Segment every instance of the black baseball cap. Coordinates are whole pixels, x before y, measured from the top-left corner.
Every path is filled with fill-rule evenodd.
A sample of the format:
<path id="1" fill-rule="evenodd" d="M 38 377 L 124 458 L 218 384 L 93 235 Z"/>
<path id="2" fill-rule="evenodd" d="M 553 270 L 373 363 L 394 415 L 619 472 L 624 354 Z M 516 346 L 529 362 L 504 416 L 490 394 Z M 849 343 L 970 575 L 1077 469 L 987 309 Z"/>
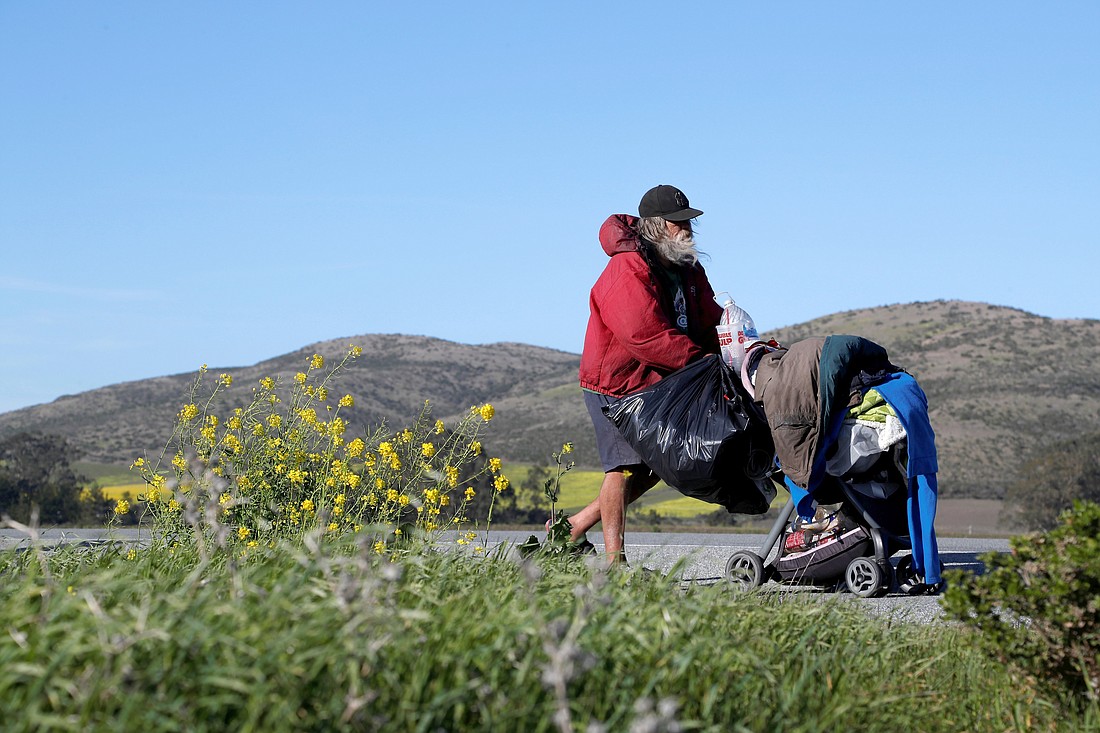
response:
<path id="1" fill-rule="evenodd" d="M 688 199 L 684 193 L 674 186 L 668 185 L 659 185 L 644 193 L 639 205 L 639 215 L 644 218 L 659 217 L 669 221 L 685 221 L 703 215 L 702 211 L 690 207 Z"/>

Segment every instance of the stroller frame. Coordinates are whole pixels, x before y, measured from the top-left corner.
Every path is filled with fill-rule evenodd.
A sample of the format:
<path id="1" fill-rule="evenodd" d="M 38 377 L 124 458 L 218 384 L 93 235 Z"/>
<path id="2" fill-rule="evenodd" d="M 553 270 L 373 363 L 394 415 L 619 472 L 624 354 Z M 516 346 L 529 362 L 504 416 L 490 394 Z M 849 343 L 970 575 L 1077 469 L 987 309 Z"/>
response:
<path id="1" fill-rule="evenodd" d="M 895 587 L 905 593 L 924 592 L 924 588 L 913 582 L 911 568 L 912 558 L 906 554 L 899 561 L 896 571 L 889 560 L 898 551 L 912 548 L 911 538 L 889 530 L 876 518 L 866 498 L 845 480 L 838 477 L 826 476 L 839 492 L 841 501 L 855 521 L 866 530 L 871 539 L 872 552 L 856 557 L 850 561 L 843 575 L 843 582 L 849 591 L 860 597 L 875 597 L 883 595 Z M 796 502 L 792 495 L 783 507 L 758 551 L 742 550 L 733 554 L 726 563 L 725 576 L 728 581 L 745 590 L 756 588 L 771 580 L 790 585 L 823 585 L 819 582 L 780 578 L 777 565 L 782 552 L 773 552 L 791 521 L 796 509 Z M 893 493 L 898 491 L 907 492 L 907 481 L 892 472 Z"/>

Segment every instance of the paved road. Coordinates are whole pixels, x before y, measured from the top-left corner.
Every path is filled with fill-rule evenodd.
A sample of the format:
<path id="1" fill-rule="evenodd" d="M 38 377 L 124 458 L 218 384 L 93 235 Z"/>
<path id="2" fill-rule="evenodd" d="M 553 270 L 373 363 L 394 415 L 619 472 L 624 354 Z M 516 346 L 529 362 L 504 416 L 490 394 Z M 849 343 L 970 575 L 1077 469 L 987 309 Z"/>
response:
<path id="1" fill-rule="evenodd" d="M 631 564 L 666 573 L 676 569 L 681 583 L 724 584 L 725 563 L 734 552 L 745 549 L 758 551 L 765 535 L 729 533 L 628 533 L 626 538 L 627 554 Z M 811 594 L 822 597 L 834 597 L 862 605 L 870 611 L 916 622 L 929 622 L 941 616 L 938 601 L 933 597 L 910 597 L 895 593 L 876 599 L 861 599 L 846 593 L 833 593 L 816 589 L 769 583 L 762 588 L 764 592 Z M 948 569 L 965 569 L 981 573 L 982 567 L 979 556 L 990 551 L 1004 552 L 1009 549 L 1008 540 L 977 538 L 939 538 L 941 558 Z M 112 542 L 140 543 L 149 537 L 149 530 L 117 529 L 110 531 L 99 529 L 53 529 L 42 531 L 40 540 L 46 545 Z M 495 531 L 490 533 L 489 544 L 495 546 L 503 542 L 520 543 L 533 534 L 543 539 L 538 531 Z M 10 529 L 0 529 L 0 549 L 29 546 L 29 542 L 25 535 Z M 591 540 L 599 540 L 599 532 L 592 532 Z M 597 549 L 602 550 L 602 545 L 596 542 Z"/>
<path id="2" fill-rule="evenodd" d="M 758 553 L 765 538 L 763 534 L 632 533 L 628 533 L 626 539 L 627 556 L 632 566 L 639 566 L 667 573 L 680 563 L 679 578 L 684 583 L 716 584 L 725 583 L 725 566 L 731 555 L 739 550 L 751 550 Z M 870 612 L 909 621 L 926 623 L 943 616 L 937 598 L 929 596 L 913 597 L 893 592 L 882 598 L 863 599 L 846 592 L 837 593 L 806 587 L 768 583 L 762 587 L 762 592 L 810 594 L 815 597 L 832 598 L 860 604 Z M 946 569 L 965 569 L 978 573 L 984 569 L 978 557 L 990 551 L 1005 552 L 1009 549 L 1008 540 L 983 538 L 939 538 L 940 553 Z M 493 534 L 513 542 L 523 542 L 531 532 L 501 532 Z M 589 537 L 595 542 L 600 534 L 593 531 Z M 602 543 L 596 543 L 597 549 L 602 550 Z M 893 558 L 895 566 L 900 555 Z"/>

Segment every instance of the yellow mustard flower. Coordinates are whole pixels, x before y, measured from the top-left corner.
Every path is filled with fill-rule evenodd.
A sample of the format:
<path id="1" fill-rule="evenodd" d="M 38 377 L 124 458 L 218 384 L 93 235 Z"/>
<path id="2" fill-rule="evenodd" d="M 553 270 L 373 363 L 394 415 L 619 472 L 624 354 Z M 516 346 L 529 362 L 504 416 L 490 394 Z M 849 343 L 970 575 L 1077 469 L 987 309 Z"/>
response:
<path id="1" fill-rule="evenodd" d="M 350 408 L 354 406 L 354 400 L 353 396 L 349 394 L 345 394 L 338 402 L 338 406 L 345 408 Z"/>
<path id="2" fill-rule="evenodd" d="M 194 403 L 190 403 L 183 406 L 179 413 L 179 418 L 184 422 L 189 422 L 199 415 L 199 409 Z"/>
<path id="3" fill-rule="evenodd" d="M 472 487 L 468 487 L 465 491 L 465 501 L 471 501 L 476 495 L 476 490 Z"/>
<path id="4" fill-rule="evenodd" d="M 482 451 L 482 445 L 480 441 L 471 441 L 470 448 L 471 452 L 476 456 L 480 455 Z"/>
<path id="5" fill-rule="evenodd" d="M 116 503 L 114 510 L 115 515 L 122 515 L 128 513 L 130 510 L 130 506 L 129 502 L 125 499 L 119 499 Z"/>
<path id="6" fill-rule="evenodd" d="M 509 487 L 510 483 L 509 479 L 503 475 L 498 475 L 494 480 L 494 487 L 498 493 L 505 491 Z"/>
<path id="7" fill-rule="evenodd" d="M 311 359 L 310 366 L 313 369 L 321 369 L 324 365 L 324 358 L 318 354 L 314 354 Z"/>
<path id="8" fill-rule="evenodd" d="M 248 528 L 243 526 L 238 528 L 237 533 L 239 540 L 246 540 L 251 534 L 251 530 Z"/>
<path id="9" fill-rule="evenodd" d="M 445 426 L 443 421 L 436 419 L 434 429 L 435 434 L 440 435 L 445 431 Z"/>
<path id="10" fill-rule="evenodd" d="M 487 403 L 478 408 L 478 411 L 484 421 L 487 422 L 494 418 L 495 410 L 492 404 Z"/>
<path id="11" fill-rule="evenodd" d="M 274 389 L 276 384 L 274 379 L 270 377 L 265 377 L 260 380 L 261 386 L 266 390 L 270 390 Z"/>
<path id="12" fill-rule="evenodd" d="M 497 457 L 489 458 L 488 464 L 490 469 L 493 473 L 497 473 L 501 470 L 502 464 L 501 459 Z"/>
<path id="13" fill-rule="evenodd" d="M 434 444 L 426 442 L 422 443 L 421 450 L 422 455 L 427 458 L 431 458 L 435 454 L 436 450 Z"/>
<path id="14" fill-rule="evenodd" d="M 135 459 L 133 463 L 131 464 L 130 469 L 136 468 L 140 468 L 144 466 L 145 462 L 143 458 L 139 457 L 140 458 Z"/>
<path id="15" fill-rule="evenodd" d="M 219 375 L 219 380 L 221 384 L 227 387 L 231 386 L 233 381 L 233 377 L 227 373 L 223 373 Z"/>
<path id="16" fill-rule="evenodd" d="M 314 502 L 310 499 L 306 499 L 301 502 L 301 509 L 306 512 L 313 512 L 315 508 Z"/>
<path id="17" fill-rule="evenodd" d="M 346 451 L 348 456 L 353 457 L 359 457 L 364 451 L 366 446 L 364 441 L 360 438 L 356 438 L 347 445 Z"/>
<path id="18" fill-rule="evenodd" d="M 294 381 L 299 384 L 304 384 L 308 377 L 305 373 L 301 372 L 297 372 L 294 377 Z"/>

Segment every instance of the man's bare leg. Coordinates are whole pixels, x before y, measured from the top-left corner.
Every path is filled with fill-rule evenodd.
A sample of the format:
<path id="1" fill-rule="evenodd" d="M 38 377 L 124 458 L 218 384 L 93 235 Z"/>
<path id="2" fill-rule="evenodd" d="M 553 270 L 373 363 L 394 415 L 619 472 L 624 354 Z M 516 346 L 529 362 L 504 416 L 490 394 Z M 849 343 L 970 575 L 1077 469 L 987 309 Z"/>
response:
<path id="1" fill-rule="evenodd" d="M 599 498 L 601 514 L 602 529 L 606 554 L 612 564 L 620 562 L 625 558 L 623 551 L 625 539 L 625 508 L 659 482 L 657 476 L 646 469 L 639 472 L 621 473 L 609 483 L 608 479 L 612 474 L 606 474 Z"/>
<path id="2" fill-rule="evenodd" d="M 657 485 L 658 476 L 647 469 L 640 469 L 643 473 L 627 471 L 609 471 L 604 474 L 604 480 L 599 489 L 599 494 L 603 495 L 605 486 L 610 482 L 613 486 L 619 482 L 626 482 L 626 487 L 623 494 L 627 506 L 633 503 L 642 495 Z M 569 523 L 572 528 L 571 536 L 573 540 L 581 539 L 598 523 L 601 516 L 599 509 L 599 495 L 579 512 L 569 517 Z"/>

